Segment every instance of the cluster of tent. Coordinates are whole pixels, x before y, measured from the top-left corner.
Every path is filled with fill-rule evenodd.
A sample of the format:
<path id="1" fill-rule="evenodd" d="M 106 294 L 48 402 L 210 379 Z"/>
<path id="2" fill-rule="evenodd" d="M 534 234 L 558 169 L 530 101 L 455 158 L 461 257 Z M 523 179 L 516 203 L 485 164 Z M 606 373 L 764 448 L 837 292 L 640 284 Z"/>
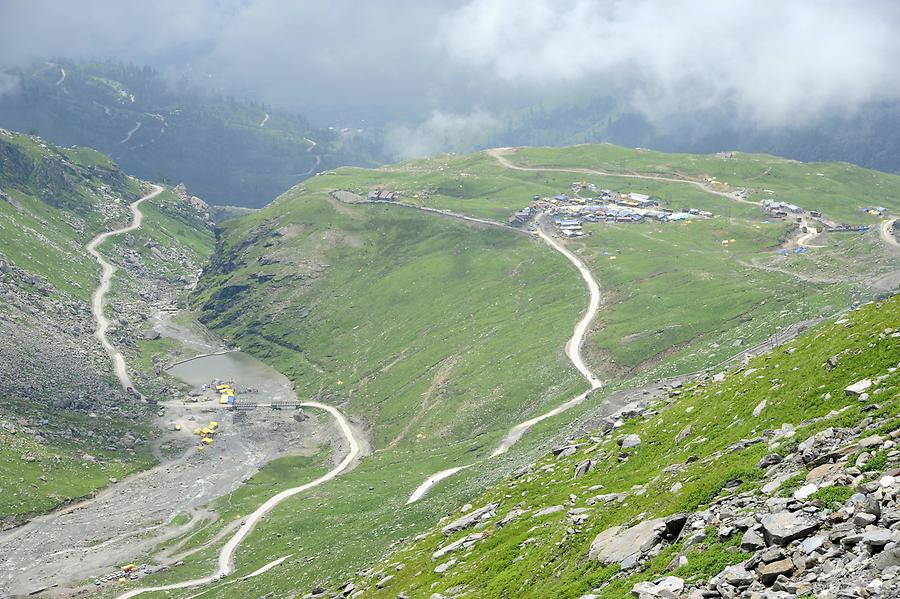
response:
<path id="1" fill-rule="evenodd" d="M 228 384 L 221 384 L 216 386 L 217 391 L 221 394 L 219 403 L 222 405 L 233 406 L 235 402 L 235 393 L 232 385 Z"/>
<path id="2" fill-rule="evenodd" d="M 201 449 L 204 445 L 208 446 L 214 444 L 213 436 L 218 432 L 219 423 L 216 421 L 212 421 L 205 427 L 194 429 L 193 434 L 200 436 Z"/>

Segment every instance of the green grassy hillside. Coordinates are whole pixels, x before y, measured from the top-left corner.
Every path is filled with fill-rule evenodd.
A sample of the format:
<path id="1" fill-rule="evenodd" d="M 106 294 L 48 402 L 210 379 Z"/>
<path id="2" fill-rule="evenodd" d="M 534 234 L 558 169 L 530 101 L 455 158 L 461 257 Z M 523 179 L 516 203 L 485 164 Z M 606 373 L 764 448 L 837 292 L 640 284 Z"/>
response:
<path id="1" fill-rule="evenodd" d="M 633 584 L 670 574 L 690 581 L 705 579 L 749 557 L 736 546 L 740 536 L 724 540 L 712 533 L 698 546 L 688 552 L 682 539 L 634 570 L 620 571 L 619 565 L 604 566 L 587 556 L 593 538 L 608 527 L 702 509 L 719 497 L 758 491 L 767 481 L 757 463 L 765 454 L 789 452 L 804 440 L 830 427 L 854 427 L 866 418 L 882 435 L 900 427 L 900 379 L 897 331 L 900 326 L 900 295 L 888 300 L 867 305 L 836 322 L 827 323 L 725 375 L 723 379 L 694 385 L 676 397 L 665 398 L 612 433 L 601 432 L 573 441 L 577 448 L 570 456 L 546 455 L 523 471 L 472 499 L 469 506 L 497 505 L 494 516 L 467 530 L 446 535 L 435 529 L 399 548 L 357 581 L 357 589 L 372 597 L 421 597 L 436 593 L 482 597 L 576 597 L 593 592 L 598 598 L 628 597 Z M 865 377 L 876 381 L 870 402 L 862 402 L 842 390 Z M 474 533 L 472 547 L 433 558 L 432 553 Z M 640 436 L 641 445 L 623 451 L 615 439 L 631 434 Z M 575 466 L 587 459 L 594 460 L 593 470 L 573 481 Z M 779 441 L 772 433 L 790 424 L 796 433 Z M 618 501 L 591 501 L 591 496 L 620 494 Z M 686 565 L 671 565 L 674 557 L 687 553 Z M 472 508 L 464 508 L 441 521 L 443 525 Z M 783 484 L 787 493 L 799 486 L 792 478 Z M 573 525 L 572 510 L 584 516 L 582 523 Z M 832 356 L 840 356 L 834 369 L 824 367 Z M 538 512 L 553 505 L 561 508 L 544 516 Z M 828 497 L 838 497 L 842 489 L 834 486 Z M 378 588 L 374 584 L 390 574 L 392 578 Z M 756 441 L 775 438 L 769 444 Z"/>
<path id="2" fill-rule="evenodd" d="M 511 425 L 542 413 L 587 389 L 561 350 L 588 301 L 581 280 L 568 262 L 540 241 L 516 232 L 475 225 L 399 206 L 340 203 L 330 192 L 347 189 L 361 196 L 374 189 L 398 190 L 402 202 L 502 220 L 533 198 L 568 191 L 573 174 L 511 171 L 489 156 L 480 154 L 414 161 L 375 170 L 342 168 L 309 180 L 260 212 L 220 224 L 218 253 L 200 281 L 194 301 L 204 323 L 292 378 L 300 398 L 319 397 L 365 423 L 375 451 L 352 472 L 276 508 L 237 552 L 238 576 L 290 553 L 289 567 L 250 581 L 216 587 L 222 597 L 307 590 L 320 583 L 346 578 L 401 538 L 407 538 L 545 450 L 567 422 L 589 417 L 612 391 L 652 378 L 709 366 L 801 320 L 825 316 L 873 294 L 864 281 L 870 273 L 893 263 L 880 257 L 861 272 L 822 285 L 814 277 L 825 269 L 820 259 L 847 250 L 842 244 L 819 249 L 817 256 L 792 255 L 788 273 L 765 270 L 789 230 L 788 224 L 769 223 L 759 208 L 710 194 L 689 184 L 590 176 L 591 182 L 621 191 L 649 191 L 675 207 L 696 207 L 714 212 L 716 218 L 683 224 L 586 225 L 592 235 L 567 243 L 596 271 L 604 294 L 603 308 L 586 345 L 588 359 L 610 385 L 580 406 L 535 428 L 504 458 L 479 464 L 442 483 L 418 503 L 403 507 L 407 497 L 431 472 L 484 458 Z M 212 546 L 146 583 L 181 580 L 213 569 L 218 546 Z M 864 235 L 855 250 L 881 256 L 877 234 Z M 794 277 L 792 268 L 811 276 Z"/>

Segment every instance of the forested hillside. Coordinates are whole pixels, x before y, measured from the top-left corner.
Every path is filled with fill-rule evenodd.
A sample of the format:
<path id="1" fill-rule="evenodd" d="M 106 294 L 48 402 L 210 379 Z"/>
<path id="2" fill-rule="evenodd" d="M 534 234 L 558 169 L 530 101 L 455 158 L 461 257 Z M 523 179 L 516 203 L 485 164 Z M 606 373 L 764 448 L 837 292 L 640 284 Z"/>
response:
<path id="1" fill-rule="evenodd" d="M 62 61 L 38 65 L 15 73 L 16 84 L 0 98 L 0 126 L 39 134 L 57 144 L 89 146 L 108 154 L 127 171 L 139 177 L 176 184 L 183 181 L 196 193 L 212 204 L 257 207 L 265 205 L 286 189 L 321 170 L 345 164 L 372 165 L 377 162 L 378 146 L 368 143 L 364 135 L 356 131 L 341 131 L 312 127 L 304 118 L 260 104 L 204 92 L 190 80 L 169 81 L 153 70 L 114 63 L 74 63 Z"/>

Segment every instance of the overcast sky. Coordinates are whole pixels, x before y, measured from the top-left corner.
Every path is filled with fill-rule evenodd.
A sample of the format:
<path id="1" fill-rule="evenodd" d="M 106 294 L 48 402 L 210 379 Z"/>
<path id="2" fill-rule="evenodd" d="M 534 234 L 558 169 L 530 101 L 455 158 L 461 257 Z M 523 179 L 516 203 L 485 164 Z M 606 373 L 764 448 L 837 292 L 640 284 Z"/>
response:
<path id="1" fill-rule="evenodd" d="M 478 126 L 506 108 L 564 96 L 614 94 L 656 122 L 709 109 L 721 110 L 742 122 L 765 128 L 810 121 L 834 111 L 850 112 L 867 102 L 900 98 L 900 1 L 773 0 L 377 0 L 303 2 L 296 0 L 0 0 L 0 65 L 17 66 L 55 55 L 71 58 L 111 57 L 191 74 L 211 86 L 301 111 L 377 109 L 417 121 L 427 117 L 432 126 Z"/>

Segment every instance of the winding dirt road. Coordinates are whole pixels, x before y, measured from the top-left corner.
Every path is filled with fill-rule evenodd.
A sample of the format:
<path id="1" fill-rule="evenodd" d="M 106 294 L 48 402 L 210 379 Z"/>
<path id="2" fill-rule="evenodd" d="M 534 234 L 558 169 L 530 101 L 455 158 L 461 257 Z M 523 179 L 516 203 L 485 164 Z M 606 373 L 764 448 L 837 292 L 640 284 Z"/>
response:
<path id="1" fill-rule="evenodd" d="M 587 286 L 590 296 L 587 310 L 576 325 L 572 336 L 565 346 L 565 353 L 575 367 L 590 384 L 591 389 L 547 412 L 518 424 L 510 430 L 495 450 L 490 454 L 489 459 L 505 453 L 533 426 L 544 420 L 557 415 L 583 402 L 592 390 L 602 387 L 602 381 L 585 365 L 581 352 L 581 348 L 590 324 L 599 310 L 601 294 L 599 286 L 592 273 L 577 256 L 539 228 L 537 234 L 553 249 L 561 253 L 576 267 Z M 429 476 L 411 495 L 406 504 L 414 503 L 423 497 L 434 485 L 460 471 L 475 465 L 470 464 L 444 470 Z M 480 223 L 482 220 L 469 217 L 465 219 Z M 488 224 L 497 225 L 492 221 L 483 221 Z"/>
<path id="2" fill-rule="evenodd" d="M 336 477 L 348 468 L 360 454 L 361 446 L 345 417 L 334 407 L 314 401 L 300 403 L 300 406 L 325 410 L 335 419 L 342 434 L 349 444 L 349 451 L 340 463 L 326 474 L 306 484 L 283 491 L 273 496 L 247 517 L 242 525 L 220 551 L 217 571 L 206 577 L 154 588 L 135 589 L 122 594 L 120 599 L 131 597 L 147 592 L 186 588 L 206 584 L 227 576 L 234 570 L 233 557 L 239 545 L 253 530 L 256 524 L 280 503 L 297 494 L 322 484 Z M 140 204 L 159 195 L 163 190 L 162 186 L 152 185 L 153 190 L 130 205 L 133 218 L 129 225 L 97 235 L 87 246 L 87 250 L 102 267 L 100 282 L 92 297 L 92 311 L 97 325 L 95 335 L 109 355 L 113 363 L 116 375 L 124 389 L 132 386 L 123 355 L 109 342 L 106 333 L 110 324 L 103 312 L 104 299 L 117 268 L 103 257 L 97 249 L 107 238 L 136 230 L 141 226 L 143 214 L 140 210 Z"/>
<path id="3" fill-rule="evenodd" d="M 348 453 L 337 466 L 321 477 L 303 485 L 283 491 L 270 498 L 245 519 L 244 523 L 222 548 L 219 554 L 217 571 L 209 576 L 163 586 L 134 589 L 120 595 L 117 599 L 128 599 L 144 593 L 189 588 L 214 582 L 231 574 L 234 570 L 234 555 L 239 545 L 253 530 L 257 523 L 278 505 L 290 497 L 331 480 L 348 468 L 360 453 L 360 446 L 349 424 L 340 411 L 331 406 L 317 402 L 302 402 L 300 406 L 325 410 L 334 418 L 350 446 Z M 253 574 L 263 572 L 290 557 L 286 556 L 265 566 Z"/>
<path id="4" fill-rule="evenodd" d="M 514 163 L 508 160 L 505 155 L 514 152 L 516 148 L 494 148 L 485 150 L 485 153 L 493 157 L 503 166 L 512 170 L 538 172 L 566 172 L 584 174 L 591 174 L 600 176 L 617 177 L 640 179 L 687 184 L 693 185 L 708 193 L 720 196 L 741 203 L 757 206 L 761 203 L 741 197 L 738 191 L 732 192 L 725 192 L 713 189 L 703 182 L 687 179 L 644 174 L 611 172 L 577 167 L 525 167 Z"/>
<path id="5" fill-rule="evenodd" d="M 126 137 L 122 139 L 119 143 L 123 144 L 129 141 L 136 132 L 141 128 L 142 124 L 139 120 L 132 129 L 128 131 Z"/>
<path id="6" fill-rule="evenodd" d="M 895 236 L 891 232 L 892 225 L 899 219 L 882 220 L 879 230 L 879 235 L 886 246 L 891 247 L 900 251 L 900 243 Z"/>
<path id="7" fill-rule="evenodd" d="M 92 296 L 91 307 L 96 326 L 94 334 L 106 351 L 113 363 L 115 374 L 124 390 L 133 386 L 127 370 L 123 355 L 109 341 L 106 334 L 109 327 L 109 322 L 104 313 L 104 301 L 106 293 L 110 290 L 112 277 L 118 268 L 107 261 L 97 249 L 108 238 L 136 230 L 140 227 L 143 219 L 143 214 L 140 210 L 140 204 L 159 195 L 164 190 L 161 186 L 151 185 L 153 190 L 130 205 L 133 217 L 130 225 L 102 233 L 91 240 L 86 247 L 87 251 L 101 265 L 101 275 L 100 282 Z"/>

